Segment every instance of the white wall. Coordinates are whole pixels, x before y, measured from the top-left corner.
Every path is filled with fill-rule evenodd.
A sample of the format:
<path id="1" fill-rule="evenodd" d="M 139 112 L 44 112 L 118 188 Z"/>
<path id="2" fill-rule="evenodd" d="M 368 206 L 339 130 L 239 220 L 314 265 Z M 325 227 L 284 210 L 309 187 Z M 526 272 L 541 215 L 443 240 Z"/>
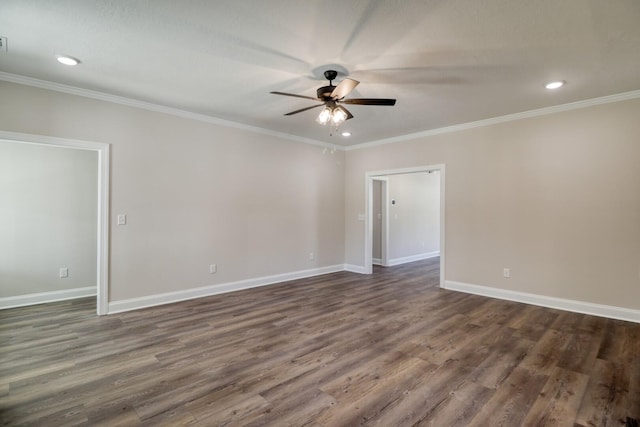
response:
<path id="1" fill-rule="evenodd" d="M 180 294 L 195 288 L 226 284 L 244 280 L 344 265 L 344 152 L 323 154 L 323 148 L 249 131 L 17 84 L 0 82 L 0 130 L 107 143 L 111 144 L 110 265 L 110 303 L 170 293 Z M 118 227 L 115 223 L 117 214 L 127 214 L 127 225 Z M 217 263 L 218 272 L 210 275 L 208 266 Z"/>
<path id="2" fill-rule="evenodd" d="M 439 172 L 431 173 L 422 172 L 418 173 L 388 175 L 389 195 L 389 264 L 394 264 L 408 260 L 413 260 L 422 256 L 433 255 L 440 250 L 440 187 Z M 395 204 L 391 204 L 391 200 L 395 200 Z"/>
<path id="3" fill-rule="evenodd" d="M 445 236 L 446 281 L 486 286 L 504 290 L 640 310 L 640 121 L 640 99 L 632 99 L 454 132 L 422 137 L 407 141 L 348 151 L 346 161 L 346 263 L 364 267 L 364 225 L 356 217 L 365 210 L 364 180 L 365 172 L 407 168 L 432 164 L 444 164 L 446 169 Z M 505 279 L 502 275 L 504 267 L 511 267 L 511 278 Z"/>
<path id="4" fill-rule="evenodd" d="M 639 310 L 640 306 L 640 125 L 640 98 L 418 138 L 403 142 L 324 155 L 321 148 L 248 131 L 0 81 L 0 130 L 111 143 L 111 214 L 110 301 L 119 301 L 210 285 L 329 266 L 364 266 L 364 223 L 358 219 L 365 207 L 364 180 L 366 172 L 439 164 L 446 164 L 445 248 L 447 281 Z M 129 224 L 119 227 L 114 224 L 116 213 L 127 213 Z M 209 263 L 218 263 L 218 274 L 209 275 Z M 502 278 L 503 267 L 511 268 L 511 279 Z"/>
<path id="5" fill-rule="evenodd" d="M 97 153 L 83 150 L 0 141 L 0 298 L 92 287 L 95 294 L 96 282 L 97 220 Z M 69 274 L 67 278 L 59 278 L 59 267 L 67 267 Z"/>

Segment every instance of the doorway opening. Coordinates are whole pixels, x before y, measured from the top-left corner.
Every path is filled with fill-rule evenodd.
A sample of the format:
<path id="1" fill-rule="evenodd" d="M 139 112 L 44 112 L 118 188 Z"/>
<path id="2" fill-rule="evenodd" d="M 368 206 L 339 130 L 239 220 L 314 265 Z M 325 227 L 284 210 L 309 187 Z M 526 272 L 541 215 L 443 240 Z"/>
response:
<path id="1" fill-rule="evenodd" d="M 98 315 L 108 314 L 108 256 L 109 252 L 108 239 L 109 187 L 109 144 L 75 140 L 11 132 L 0 131 L 0 141 L 15 143 L 21 143 L 42 145 L 52 147 L 70 148 L 93 151 L 97 153 L 97 201 L 97 227 L 95 231 L 97 236 L 96 265 L 97 306 L 96 311 Z M 64 272 L 60 271 L 61 277 Z"/>
<path id="2" fill-rule="evenodd" d="M 366 274 L 372 274 L 374 265 L 390 266 L 438 255 L 440 256 L 440 287 L 443 287 L 445 275 L 445 228 L 444 224 L 445 214 L 445 165 L 439 164 L 409 168 L 369 172 L 365 174 L 365 242 L 364 265 Z M 418 246 L 427 247 L 427 252 L 417 253 L 413 255 L 398 257 L 397 247 L 389 248 L 389 244 L 394 245 L 401 237 L 394 234 L 400 232 L 396 223 L 398 217 L 393 208 L 400 205 L 401 201 L 389 198 L 390 182 L 401 175 L 422 174 L 437 174 L 440 182 L 435 182 L 437 194 L 433 195 L 439 200 L 439 210 L 436 214 L 438 224 L 433 225 L 438 228 L 430 231 L 436 235 L 437 245 L 436 251 L 423 241 L 417 243 Z M 420 221 L 419 216 L 412 221 Z M 404 229 L 405 236 L 408 231 Z"/>
<path id="3" fill-rule="evenodd" d="M 388 177 L 381 177 L 377 176 L 372 178 L 372 264 L 385 267 L 389 265 L 388 255 L 389 221 L 388 213 L 389 209 L 388 201 L 389 197 L 388 182 Z"/>

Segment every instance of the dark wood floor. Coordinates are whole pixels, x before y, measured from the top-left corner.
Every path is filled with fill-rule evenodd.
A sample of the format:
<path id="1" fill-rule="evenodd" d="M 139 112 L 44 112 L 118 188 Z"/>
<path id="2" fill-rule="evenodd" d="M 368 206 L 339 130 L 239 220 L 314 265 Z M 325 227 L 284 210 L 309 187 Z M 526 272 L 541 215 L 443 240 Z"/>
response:
<path id="1" fill-rule="evenodd" d="M 438 259 L 379 269 L 370 277 L 345 272 L 104 317 L 95 316 L 95 300 L 87 299 L 0 311 L 0 419 L 4 425 L 138 425 L 347 426 L 368 425 L 391 426 L 517 426 L 521 425 L 578 426 L 623 426 L 640 417 L 640 325 L 438 289 Z"/>

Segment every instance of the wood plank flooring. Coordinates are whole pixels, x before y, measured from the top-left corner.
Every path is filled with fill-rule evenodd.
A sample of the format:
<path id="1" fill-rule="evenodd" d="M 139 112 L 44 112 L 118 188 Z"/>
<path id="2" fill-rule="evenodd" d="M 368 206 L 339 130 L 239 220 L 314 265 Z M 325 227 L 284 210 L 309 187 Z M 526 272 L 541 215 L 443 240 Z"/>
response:
<path id="1" fill-rule="evenodd" d="M 376 268 L 372 277 L 344 272 L 104 317 L 95 316 L 95 299 L 86 299 L 0 311 L 0 420 L 2 425 L 173 426 L 360 426 L 625 426 L 640 418 L 640 325 L 443 290 L 438 287 L 438 259 L 434 259 L 388 268 Z"/>

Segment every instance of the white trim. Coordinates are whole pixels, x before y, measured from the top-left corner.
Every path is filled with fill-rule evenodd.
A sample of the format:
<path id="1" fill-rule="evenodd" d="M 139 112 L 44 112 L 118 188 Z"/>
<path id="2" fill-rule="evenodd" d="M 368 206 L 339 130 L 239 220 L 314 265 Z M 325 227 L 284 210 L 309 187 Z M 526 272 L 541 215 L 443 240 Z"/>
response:
<path id="1" fill-rule="evenodd" d="M 97 151 L 103 148 L 109 144 L 95 142 L 53 137 L 49 136 L 5 131 L 0 131 L 0 139 L 11 142 L 27 143 L 43 145 L 54 145 L 69 148 L 73 148 L 91 150 Z"/>
<path id="2" fill-rule="evenodd" d="M 365 267 L 357 265 L 349 264 L 345 264 L 344 267 L 344 271 L 361 274 L 367 274 Z"/>
<path id="3" fill-rule="evenodd" d="M 444 287 L 445 289 L 512 301 L 557 309 L 591 315 L 638 323 L 640 323 L 640 310 L 585 302 L 541 295 L 509 290 L 490 287 L 447 280 Z"/>
<path id="4" fill-rule="evenodd" d="M 96 296 L 96 287 L 87 287 L 64 290 L 55 291 L 8 297 L 4 297 L 0 298 L 0 309 L 6 309 L 53 302 L 61 301 L 80 298 L 94 296 Z"/>
<path id="5" fill-rule="evenodd" d="M 0 140 L 12 142 L 37 144 L 96 151 L 98 152 L 98 197 L 97 240 L 97 314 L 102 315 L 107 314 L 108 291 L 109 235 L 109 177 L 110 145 L 105 143 L 76 140 L 37 135 L 12 132 L 0 131 Z"/>
<path id="6" fill-rule="evenodd" d="M 108 308 L 108 313 L 110 314 L 156 306 L 166 304 L 225 293 L 269 285 L 275 284 L 287 281 L 294 280 L 343 271 L 346 269 L 344 265 L 329 266 L 311 269 L 244 280 L 213 285 L 172 292 L 147 296 L 125 300 L 110 302 Z"/>
<path id="7" fill-rule="evenodd" d="M 546 115 L 610 103 L 640 98 L 640 90 L 621 93 L 532 110 L 470 122 L 409 134 L 347 146 L 341 146 L 312 139 L 222 119 L 216 117 L 195 113 L 180 109 L 110 94 L 47 81 L 0 71 L 0 80 L 84 97 L 176 116 L 219 125 L 227 127 L 240 129 L 313 145 L 345 151 L 355 150 L 411 140 L 440 134 L 456 132 L 464 130 L 528 118 Z"/>
<path id="8" fill-rule="evenodd" d="M 443 164 L 440 170 L 441 171 L 440 178 L 440 213 L 439 217 L 440 225 L 440 258 L 439 281 L 439 285 L 441 288 L 444 287 L 445 281 L 445 260 L 444 260 L 446 252 L 445 249 L 446 244 L 445 235 L 445 188 L 446 188 L 445 181 L 446 176 L 445 171 L 445 165 Z"/>
<path id="9" fill-rule="evenodd" d="M 372 264 L 382 266 L 388 266 L 388 255 L 389 249 L 388 245 L 389 241 L 389 190 L 388 177 L 384 176 L 385 177 L 373 177 L 372 180 L 381 182 L 382 194 L 380 202 L 381 202 L 381 214 L 382 218 L 381 225 L 381 259 L 376 263 L 376 259 L 372 259 Z M 372 227 L 374 222 L 372 217 L 371 223 Z M 373 195 L 372 197 L 372 204 L 373 202 Z"/>
<path id="10" fill-rule="evenodd" d="M 110 147 L 107 143 L 102 148 L 98 150 L 98 217 L 97 243 L 98 247 L 97 256 L 97 315 L 105 315 L 108 313 L 109 283 L 109 231 L 110 209 L 109 205 L 110 197 Z"/>
<path id="11" fill-rule="evenodd" d="M 432 258 L 436 257 L 440 255 L 440 251 L 435 251 L 431 252 L 425 253 L 415 255 L 396 258 L 388 260 L 388 266 L 394 266 L 403 264 Z"/>
<path id="12" fill-rule="evenodd" d="M 384 266 L 381 258 L 374 258 L 376 257 L 372 258 L 372 263 L 373 265 Z"/>
<path id="13" fill-rule="evenodd" d="M 369 148 L 394 143 L 407 141 L 441 134 L 457 132 L 475 128 L 488 126 L 513 121 L 552 114 L 594 106 L 640 98 L 640 90 L 633 91 L 590 99 L 564 104 L 532 110 L 465 123 L 409 134 L 347 146 L 343 148 L 346 151 Z"/>
<path id="14" fill-rule="evenodd" d="M 13 74 L 0 71 L 0 81 L 4 81 L 83 97 L 142 109 L 194 120 L 217 125 L 244 130 L 260 134 L 273 136 L 289 140 L 318 146 L 343 150 L 343 147 L 309 138 L 294 135 L 222 119 L 216 117 L 195 113 L 180 109 L 110 94 L 47 81 Z"/>

